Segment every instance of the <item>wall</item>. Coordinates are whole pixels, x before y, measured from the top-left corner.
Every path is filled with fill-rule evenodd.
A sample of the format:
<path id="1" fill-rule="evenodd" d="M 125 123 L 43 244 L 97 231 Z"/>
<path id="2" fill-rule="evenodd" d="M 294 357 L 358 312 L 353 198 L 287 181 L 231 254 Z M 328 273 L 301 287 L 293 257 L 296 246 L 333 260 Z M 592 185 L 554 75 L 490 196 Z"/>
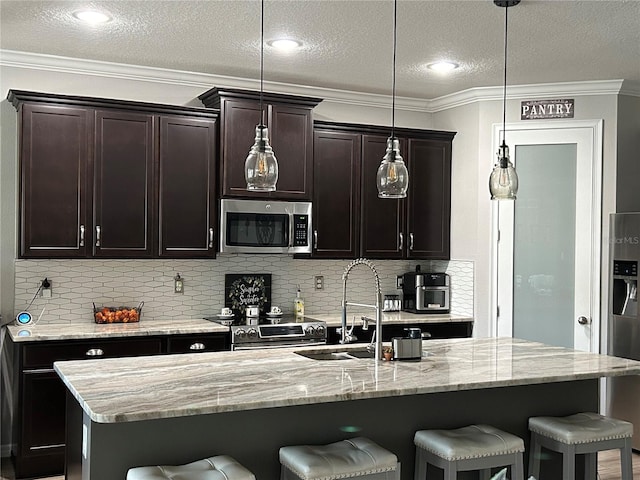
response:
<path id="1" fill-rule="evenodd" d="M 635 212 L 640 211 L 640 196 L 637 191 L 640 184 L 640 98 L 622 94 L 618 99 L 618 126 L 617 149 L 617 163 L 618 167 L 616 181 L 616 212 Z"/>

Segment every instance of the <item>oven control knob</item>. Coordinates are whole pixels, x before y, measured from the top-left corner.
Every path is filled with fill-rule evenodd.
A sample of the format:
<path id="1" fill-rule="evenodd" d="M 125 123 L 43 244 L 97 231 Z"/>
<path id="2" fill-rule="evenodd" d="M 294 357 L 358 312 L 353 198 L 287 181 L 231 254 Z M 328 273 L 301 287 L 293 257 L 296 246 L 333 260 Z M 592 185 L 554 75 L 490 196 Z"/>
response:
<path id="1" fill-rule="evenodd" d="M 239 329 L 235 331 L 235 336 L 239 338 L 243 338 L 246 337 L 246 333 L 244 329 Z"/>
<path id="2" fill-rule="evenodd" d="M 258 335 L 257 329 L 251 328 L 247 330 L 247 336 L 250 338 L 256 338 Z"/>
<path id="3" fill-rule="evenodd" d="M 315 332 L 317 336 L 322 337 L 325 335 L 325 330 L 324 326 L 321 325 L 317 327 Z"/>
<path id="4" fill-rule="evenodd" d="M 316 329 L 312 326 L 308 326 L 305 330 L 305 334 L 309 336 L 314 336 L 316 333 Z"/>

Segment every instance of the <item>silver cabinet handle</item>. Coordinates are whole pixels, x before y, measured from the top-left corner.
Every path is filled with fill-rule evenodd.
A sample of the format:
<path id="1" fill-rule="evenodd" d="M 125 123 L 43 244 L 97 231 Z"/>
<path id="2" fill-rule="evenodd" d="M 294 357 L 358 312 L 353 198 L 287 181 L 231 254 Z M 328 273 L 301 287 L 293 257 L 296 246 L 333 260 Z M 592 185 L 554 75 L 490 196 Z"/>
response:
<path id="1" fill-rule="evenodd" d="M 84 246 L 85 236 L 85 229 L 84 225 L 80 225 L 80 233 L 79 246 L 82 247 Z"/>
<path id="2" fill-rule="evenodd" d="M 314 238 L 314 249 L 316 249 L 317 251 L 318 243 L 318 234 L 317 230 L 314 230 L 313 234 Z"/>
<path id="3" fill-rule="evenodd" d="M 85 355 L 91 357 L 95 357 L 102 356 L 104 355 L 104 351 L 102 349 L 98 348 L 92 348 L 88 350 Z"/>
<path id="4" fill-rule="evenodd" d="M 205 349 L 205 345 L 202 343 L 196 342 L 198 343 L 192 343 L 194 344 L 190 345 L 189 350 L 194 351 L 200 351 Z"/>
<path id="5" fill-rule="evenodd" d="M 580 325 L 585 325 L 590 323 L 589 319 L 588 318 L 584 316 L 579 316 L 577 320 Z"/>
<path id="6" fill-rule="evenodd" d="M 401 251 L 402 251 L 403 247 L 404 239 L 403 233 L 401 231 L 399 234 L 399 245 L 398 250 Z"/>
<path id="7" fill-rule="evenodd" d="M 213 248 L 214 236 L 214 230 L 213 228 L 209 228 L 209 239 L 208 248 Z"/>
<path id="8" fill-rule="evenodd" d="M 409 246 L 409 250 L 413 250 L 414 246 L 414 234 L 412 233 L 410 233 L 409 236 L 410 241 Z"/>
<path id="9" fill-rule="evenodd" d="M 96 225 L 96 240 L 95 245 L 96 247 L 100 247 L 101 237 L 101 227 L 98 225 Z"/>

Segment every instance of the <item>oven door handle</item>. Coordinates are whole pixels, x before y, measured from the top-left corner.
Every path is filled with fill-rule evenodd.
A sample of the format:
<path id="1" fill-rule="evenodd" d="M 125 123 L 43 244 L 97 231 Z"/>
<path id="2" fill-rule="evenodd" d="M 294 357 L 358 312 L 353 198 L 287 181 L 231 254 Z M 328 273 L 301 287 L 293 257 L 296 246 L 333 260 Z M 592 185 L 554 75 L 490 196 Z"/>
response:
<path id="1" fill-rule="evenodd" d="M 258 343 L 250 345 L 243 344 L 235 345 L 235 344 L 231 346 L 232 351 L 246 350 L 263 349 L 272 349 L 283 348 L 300 347 L 313 346 L 326 345 L 327 342 L 319 341 L 317 342 L 305 342 L 286 344 L 282 344 L 272 345 L 265 343 Z"/>

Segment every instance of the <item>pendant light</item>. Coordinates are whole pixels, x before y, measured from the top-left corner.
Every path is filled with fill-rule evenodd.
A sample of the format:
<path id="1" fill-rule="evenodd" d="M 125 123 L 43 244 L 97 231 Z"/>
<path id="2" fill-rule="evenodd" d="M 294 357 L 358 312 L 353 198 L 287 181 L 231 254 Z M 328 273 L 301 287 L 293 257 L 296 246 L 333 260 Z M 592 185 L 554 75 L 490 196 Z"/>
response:
<path id="1" fill-rule="evenodd" d="M 393 33 L 393 65 L 392 88 L 392 125 L 391 136 L 387 139 L 386 152 L 378 169 L 376 179 L 379 198 L 390 198 L 392 199 L 405 198 L 407 194 L 409 175 L 400 152 L 399 141 L 395 136 L 395 102 L 396 80 L 397 11 L 397 0 L 394 0 Z"/>
<path id="2" fill-rule="evenodd" d="M 507 67 L 508 14 L 508 8 L 519 4 L 521 0 L 494 0 L 494 4 L 505 9 L 504 51 L 504 75 L 503 98 L 503 117 L 502 140 L 497 154 L 498 160 L 490 176 L 489 185 L 492 200 L 515 200 L 518 189 L 518 177 L 514 167 L 509 158 L 509 149 L 505 141 L 506 107 Z"/>
<path id="3" fill-rule="evenodd" d="M 275 191 L 278 178 L 278 163 L 268 139 L 268 129 L 264 123 L 263 92 L 263 83 L 264 41 L 264 0 L 261 0 L 261 34 L 260 57 L 260 123 L 256 126 L 255 135 L 255 140 L 245 161 L 245 177 L 247 184 L 247 190 L 251 191 L 264 192 Z"/>

